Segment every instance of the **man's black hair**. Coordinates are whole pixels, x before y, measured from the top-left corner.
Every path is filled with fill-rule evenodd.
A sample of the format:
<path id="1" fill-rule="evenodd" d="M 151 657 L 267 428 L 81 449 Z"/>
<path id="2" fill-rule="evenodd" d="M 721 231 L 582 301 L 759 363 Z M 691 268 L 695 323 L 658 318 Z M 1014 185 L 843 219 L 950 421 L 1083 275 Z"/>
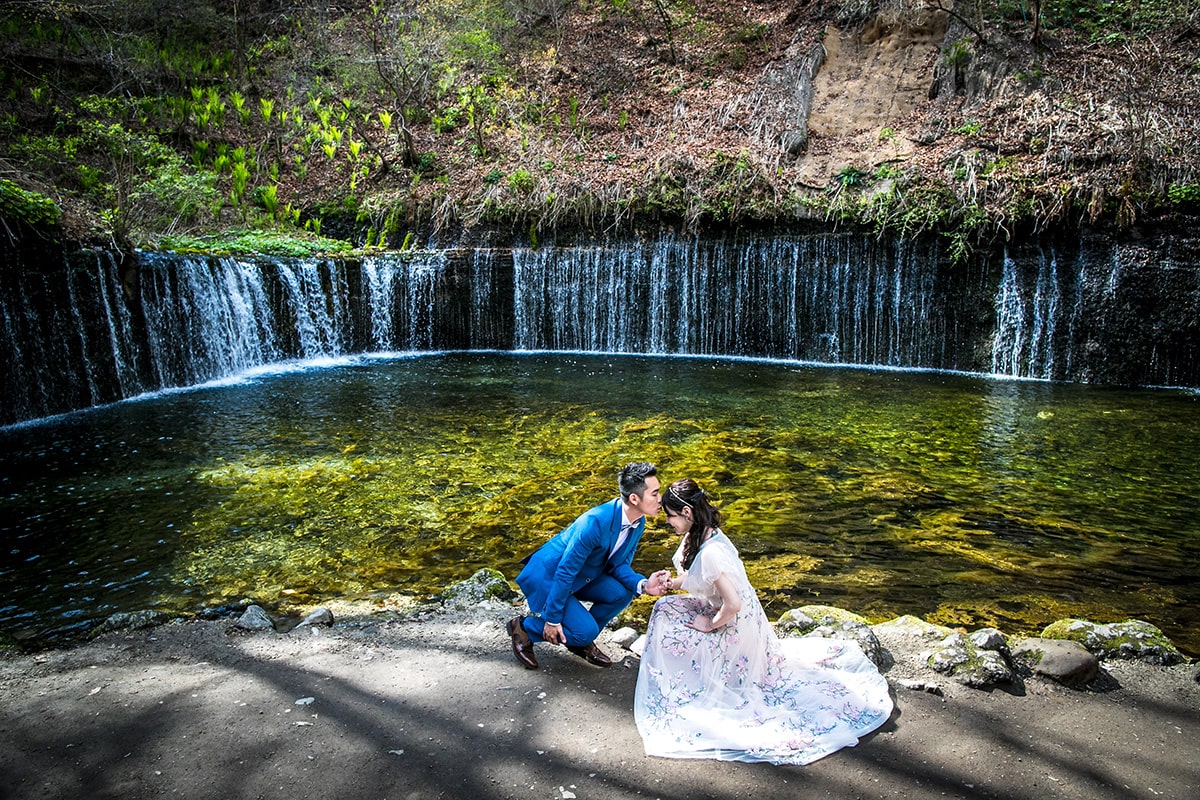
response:
<path id="1" fill-rule="evenodd" d="M 646 478 L 657 475 L 657 470 L 654 464 L 647 462 L 632 462 L 621 469 L 619 476 L 619 486 L 621 497 L 627 500 L 631 494 L 642 495 L 646 488 Z"/>

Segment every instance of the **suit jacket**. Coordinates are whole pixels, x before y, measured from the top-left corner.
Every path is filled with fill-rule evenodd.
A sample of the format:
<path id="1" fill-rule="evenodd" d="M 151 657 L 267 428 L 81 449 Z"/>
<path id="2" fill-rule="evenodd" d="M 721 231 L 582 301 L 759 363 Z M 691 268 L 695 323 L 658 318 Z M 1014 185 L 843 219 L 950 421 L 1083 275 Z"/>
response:
<path id="1" fill-rule="evenodd" d="M 638 582 L 644 577 L 632 569 L 630 565 L 645 527 L 645 517 L 637 522 L 618 552 L 610 559 L 609 554 L 616 542 L 623 523 L 622 504 L 619 498 L 595 507 L 582 514 L 568 527 L 548 541 L 528 558 L 516 580 L 526 597 L 532 613 L 553 624 L 561 624 L 567 599 L 581 588 L 602 575 L 611 575 L 632 593 L 636 593 Z"/>

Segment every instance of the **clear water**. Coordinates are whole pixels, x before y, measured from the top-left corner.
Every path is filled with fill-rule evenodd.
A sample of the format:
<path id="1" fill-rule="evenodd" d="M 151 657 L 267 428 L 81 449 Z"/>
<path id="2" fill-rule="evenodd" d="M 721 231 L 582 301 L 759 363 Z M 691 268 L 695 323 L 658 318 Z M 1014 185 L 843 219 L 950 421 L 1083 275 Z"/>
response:
<path id="1" fill-rule="evenodd" d="M 301 610 L 329 600 L 431 594 L 487 565 L 514 577 L 519 559 L 587 507 L 615 496 L 615 471 L 630 459 L 655 461 L 664 480 L 693 476 L 715 495 L 770 614 L 810 602 L 842 606 L 878 622 L 906 612 L 943 624 L 1027 633 L 1068 615 L 1108 621 L 1137 617 L 1159 625 L 1186 653 L 1200 656 L 1200 501 L 1200 397 L 1180 390 L 1124 390 L 946 374 L 813 367 L 794 363 L 610 355 L 456 353 L 352 359 L 116 404 L 0 431 L 0 631 L 19 640 L 58 641 L 77 637 L 113 612 L 154 608 L 188 612 L 250 597 L 278 611 Z M 636 565 L 645 572 L 666 565 L 676 543 L 660 517 L 647 532 Z M 628 614 L 645 617 L 649 602 L 639 600 Z"/>

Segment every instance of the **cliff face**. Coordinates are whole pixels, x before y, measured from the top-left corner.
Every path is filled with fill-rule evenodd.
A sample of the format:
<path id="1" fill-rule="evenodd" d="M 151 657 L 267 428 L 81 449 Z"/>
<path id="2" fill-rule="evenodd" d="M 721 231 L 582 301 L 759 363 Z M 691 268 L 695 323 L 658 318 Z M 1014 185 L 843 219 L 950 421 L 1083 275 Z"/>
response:
<path id="1" fill-rule="evenodd" d="M 849 169 L 873 170 L 888 164 L 912 162 L 936 82 L 939 52 L 945 43 L 948 17 L 944 12 L 930 11 L 888 24 L 877 16 L 861 28 L 843 29 L 830 25 L 817 38 L 810 34 L 793 44 L 784 60 L 806 67 L 795 72 L 804 85 L 800 92 L 810 98 L 806 108 L 796 107 L 795 116 L 784 124 L 806 131 L 802 142 L 780 140 L 785 152 L 793 158 L 798 184 L 822 190 L 832 178 Z"/>
<path id="2" fill-rule="evenodd" d="M 796 103 L 794 120 L 777 127 L 788 182 L 823 194 L 809 194 L 812 208 L 872 223 L 937 229 L 936 221 L 975 227 L 1000 240 L 1015 234 L 1102 220 L 1124 229 L 1197 211 L 1197 164 L 1192 157 L 1200 131 L 1191 110 L 1200 99 L 1200 81 L 1195 81 L 1194 27 L 1107 48 L 1069 35 L 1029 42 L 1028 31 L 995 26 L 976 30 L 942 10 L 900 15 L 877 14 L 861 25 L 800 31 L 784 59 L 807 84 L 808 107 Z M 943 207 L 924 209 L 925 218 L 902 219 L 928 199 L 932 192 Z M 804 148 L 788 131 L 805 129 Z"/>

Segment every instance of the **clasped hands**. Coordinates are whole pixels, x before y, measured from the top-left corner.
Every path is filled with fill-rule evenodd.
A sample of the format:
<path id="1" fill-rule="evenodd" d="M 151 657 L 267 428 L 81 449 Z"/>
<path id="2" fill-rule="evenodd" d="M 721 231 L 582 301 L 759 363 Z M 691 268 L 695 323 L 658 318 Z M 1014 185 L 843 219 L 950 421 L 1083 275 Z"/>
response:
<path id="1" fill-rule="evenodd" d="M 660 596 L 675 588 L 671 574 L 669 570 L 664 569 L 654 573 L 647 579 L 644 591 L 649 595 Z M 561 624 L 545 622 L 543 628 L 543 637 L 545 641 L 554 644 L 566 644 L 565 632 Z"/>
<path id="2" fill-rule="evenodd" d="M 703 633 L 712 633 L 718 629 L 715 620 L 716 614 L 697 615 L 690 621 L 685 624 L 689 627 Z M 650 582 L 647 583 L 647 593 L 654 594 L 664 594 L 668 591 L 680 589 L 682 582 L 681 578 L 672 577 L 668 570 L 663 570 L 653 574 L 652 579 L 661 576 L 663 592 L 650 592 Z"/>
<path id="3" fill-rule="evenodd" d="M 661 570 L 652 574 L 647 581 L 645 590 L 646 594 L 657 595 L 662 595 L 679 588 L 682 581 L 671 576 L 670 570 Z M 708 615 L 697 615 L 690 621 L 686 623 L 688 627 L 703 633 L 711 633 L 719 629 L 715 622 L 716 614 Z"/>
<path id="4" fill-rule="evenodd" d="M 660 596 L 665 594 L 673 588 L 673 580 L 669 570 L 664 569 L 653 573 L 647 580 L 645 588 L 645 593 L 651 595 Z"/>
<path id="5" fill-rule="evenodd" d="M 651 575 L 646 584 L 645 593 L 652 595 L 662 595 L 679 587 L 677 580 L 672 577 L 669 570 L 661 570 Z M 687 625 L 695 630 L 705 633 L 710 633 L 717 630 L 713 616 L 697 615 Z"/>

